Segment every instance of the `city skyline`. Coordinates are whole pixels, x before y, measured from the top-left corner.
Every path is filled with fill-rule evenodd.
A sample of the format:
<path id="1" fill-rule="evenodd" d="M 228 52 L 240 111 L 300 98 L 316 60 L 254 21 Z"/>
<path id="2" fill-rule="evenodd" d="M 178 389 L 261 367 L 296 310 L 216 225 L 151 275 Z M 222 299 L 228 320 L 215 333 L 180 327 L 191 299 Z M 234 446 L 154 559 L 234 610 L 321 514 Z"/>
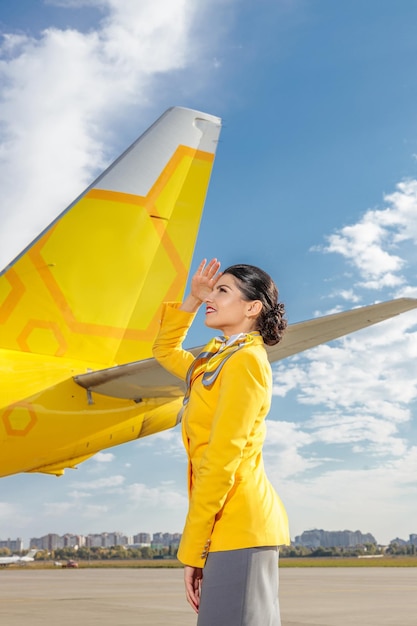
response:
<path id="1" fill-rule="evenodd" d="M 126 534 L 122 531 L 105 531 L 87 534 L 66 532 L 61 535 L 57 533 L 47 533 L 41 537 L 31 537 L 28 541 L 28 548 L 24 547 L 24 542 L 20 537 L 4 539 L 0 537 L 0 548 L 8 547 L 7 543 L 16 546 L 18 542 L 22 542 L 22 546 L 21 550 L 24 550 L 40 546 L 35 542 L 45 543 L 52 538 L 56 540 L 62 540 L 63 545 L 58 547 L 74 547 L 74 545 L 90 547 L 109 547 L 119 545 L 123 545 L 130 546 L 142 544 L 147 545 L 161 543 L 168 546 L 168 543 L 164 543 L 159 540 L 163 537 L 174 540 L 177 544 L 181 537 L 181 532 L 169 532 L 160 530 L 154 532 L 140 531 L 130 535 Z M 377 545 L 387 545 L 399 541 L 412 544 L 417 546 L 417 533 L 412 532 L 408 534 L 408 539 L 404 539 L 397 536 L 386 543 L 379 542 L 372 532 L 363 532 L 357 529 L 353 530 L 346 529 L 340 530 L 327 530 L 316 528 L 303 531 L 292 540 L 292 545 L 308 545 L 303 541 L 303 536 L 318 536 L 322 534 L 329 537 L 346 534 L 355 535 L 374 539 Z M 149 537 L 149 542 L 145 541 L 133 541 L 133 539 L 146 536 Z M 107 543 L 107 540 L 115 539 L 119 537 L 121 543 Z M 322 547 L 330 547 L 331 544 L 316 544 Z M 98 544 L 100 537 L 104 543 Z M 73 544 L 74 540 L 82 543 Z M 368 543 L 368 538 L 363 540 Z M 90 544 L 89 538 L 93 540 Z M 350 545 L 348 543 L 340 545 Z M 14 549 L 14 551 L 19 551 L 19 549 Z M 132 538 L 131 542 L 127 541 Z"/>

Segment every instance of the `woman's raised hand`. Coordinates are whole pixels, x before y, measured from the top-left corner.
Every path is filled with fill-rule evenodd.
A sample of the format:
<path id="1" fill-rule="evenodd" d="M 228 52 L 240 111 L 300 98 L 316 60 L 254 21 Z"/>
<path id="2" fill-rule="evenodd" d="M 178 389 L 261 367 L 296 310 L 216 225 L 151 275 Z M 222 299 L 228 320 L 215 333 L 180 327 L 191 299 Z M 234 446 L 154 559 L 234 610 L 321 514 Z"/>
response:
<path id="1" fill-rule="evenodd" d="M 220 267 L 220 263 L 215 257 L 207 264 L 206 258 L 201 262 L 191 281 L 191 295 L 202 303 L 207 296 L 211 293 L 217 280 L 218 280 L 219 276 L 218 272 Z"/>
<path id="2" fill-rule="evenodd" d="M 180 309 L 190 312 L 196 312 L 202 303 L 212 291 L 221 273 L 219 273 L 220 263 L 216 258 L 214 258 L 207 263 L 206 258 L 201 262 L 197 270 L 191 280 L 191 291 L 180 307 Z"/>

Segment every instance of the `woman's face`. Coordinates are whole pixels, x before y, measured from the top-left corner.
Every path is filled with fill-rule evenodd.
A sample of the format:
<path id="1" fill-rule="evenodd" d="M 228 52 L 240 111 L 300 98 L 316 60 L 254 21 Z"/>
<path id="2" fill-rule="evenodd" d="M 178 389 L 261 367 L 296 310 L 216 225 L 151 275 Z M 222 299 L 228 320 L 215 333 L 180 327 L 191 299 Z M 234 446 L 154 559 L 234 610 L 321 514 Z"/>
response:
<path id="1" fill-rule="evenodd" d="M 229 336 L 243 332 L 249 332 L 256 329 L 256 318 L 259 313 L 262 306 L 259 301 L 247 301 L 243 299 L 243 295 L 238 286 L 238 282 L 232 274 L 224 274 L 219 277 L 212 291 L 205 300 L 206 308 L 205 324 L 210 328 L 221 330 L 225 336 Z"/>

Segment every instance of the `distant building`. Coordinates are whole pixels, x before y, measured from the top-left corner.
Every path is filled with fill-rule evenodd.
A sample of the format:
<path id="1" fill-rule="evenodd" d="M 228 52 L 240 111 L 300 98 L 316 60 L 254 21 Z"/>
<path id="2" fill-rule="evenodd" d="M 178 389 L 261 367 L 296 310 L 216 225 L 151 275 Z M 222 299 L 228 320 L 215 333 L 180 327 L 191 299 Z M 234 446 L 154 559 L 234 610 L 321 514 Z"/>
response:
<path id="1" fill-rule="evenodd" d="M 398 546 L 404 546 L 411 545 L 417 546 L 417 534 L 410 534 L 409 537 L 409 541 L 405 540 L 398 537 L 390 541 L 390 545 L 396 544 Z"/>
<path id="2" fill-rule="evenodd" d="M 174 548 L 178 548 L 181 537 L 181 533 L 173 533 L 175 534 L 167 533 L 162 533 L 154 533 L 152 538 L 151 547 L 155 549 L 162 549 L 168 547 Z"/>
<path id="3" fill-rule="evenodd" d="M 13 539 L 8 538 L 7 540 L 0 540 L 0 548 L 6 548 L 10 550 L 12 552 L 22 552 L 23 548 L 23 541 L 21 538 Z"/>
<path id="4" fill-rule="evenodd" d="M 82 535 L 76 535 L 68 533 L 62 536 L 51 533 L 42 537 L 30 539 L 30 548 L 37 548 L 41 550 L 45 550 L 50 551 L 63 548 L 79 548 L 84 546 L 89 547 L 111 547 L 119 545 L 126 545 L 130 544 L 129 537 L 118 532 L 108 533 L 104 532 L 99 534 L 91 534 L 86 537 Z"/>
<path id="5" fill-rule="evenodd" d="M 406 546 L 408 542 L 405 540 L 398 537 L 390 541 L 390 545 L 396 544 L 398 546 Z"/>
<path id="6" fill-rule="evenodd" d="M 350 548 L 366 544 L 366 543 L 375 544 L 377 543 L 372 534 L 368 533 L 364 534 L 359 531 L 351 531 L 347 530 L 341 531 L 327 531 L 316 529 L 313 530 L 305 531 L 299 536 L 295 537 L 294 545 L 297 545 L 310 548 L 317 548 L 322 547 L 326 548 L 337 547 L 345 547 Z"/>
<path id="7" fill-rule="evenodd" d="M 177 549 L 181 539 L 181 533 L 167 533 L 157 532 L 152 535 L 144 532 L 138 533 L 131 538 L 120 532 L 103 532 L 86 536 L 67 533 L 61 536 L 51 533 L 39 538 L 31 538 L 29 548 L 37 548 L 41 550 L 51 551 L 62 548 L 97 547 L 106 548 L 116 546 L 124 546 L 151 547 L 158 550 L 163 550 L 164 548 Z M 376 540 L 372 534 L 349 530 L 337 531 L 326 531 L 322 529 L 305 530 L 301 535 L 295 537 L 294 545 L 313 549 L 321 547 L 326 548 L 338 547 L 347 548 L 352 548 L 366 544 L 377 544 Z M 22 539 L 9 539 L 0 541 L 0 548 L 6 548 L 15 553 L 20 553 L 24 548 Z M 393 539 L 390 543 L 400 546 L 417 546 L 417 533 L 411 533 L 408 541 L 400 538 Z"/>
<path id="8" fill-rule="evenodd" d="M 171 546 L 174 547 L 178 548 L 182 536 L 181 533 L 175 533 L 171 535 L 172 539 L 171 542 Z"/>
<path id="9" fill-rule="evenodd" d="M 151 544 L 151 537 L 149 533 L 146 533 L 142 532 L 133 536 L 133 544 L 138 546 L 141 547 L 149 547 Z"/>
<path id="10" fill-rule="evenodd" d="M 119 532 L 113 532 L 111 533 L 101 533 L 102 541 L 102 547 L 112 547 L 121 545 L 126 547 L 130 542 L 128 537 Z"/>
<path id="11" fill-rule="evenodd" d="M 84 536 L 80 535 L 75 535 L 68 533 L 62 536 L 63 543 L 63 547 L 79 548 L 85 546 L 85 544 L 86 540 Z"/>
<path id="12" fill-rule="evenodd" d="M 100 534 L 89 534 L 86 538 L 86 546 L 89 547 L 102 547 L 102 535 Z"/>
<path id="13" fill-rule="evenodd" d="M 40 538 L 30 538 L 30 548 L 37 548 L 40 550 L 52 551 L 64 547 L 64 542 L 63 538 L 58 535 L 54 533 L 50 533 Z"/>
<path id="14" fill-rule="evenodd" d="M 105 548 L 112 547 L 120 545 L 125 546 L 129 545 L 130 541 L 129 537 L 119 532 L 104 532 L 97 534 L 89 534 L 86 538 L 86 547 L 101 547 Z"/>

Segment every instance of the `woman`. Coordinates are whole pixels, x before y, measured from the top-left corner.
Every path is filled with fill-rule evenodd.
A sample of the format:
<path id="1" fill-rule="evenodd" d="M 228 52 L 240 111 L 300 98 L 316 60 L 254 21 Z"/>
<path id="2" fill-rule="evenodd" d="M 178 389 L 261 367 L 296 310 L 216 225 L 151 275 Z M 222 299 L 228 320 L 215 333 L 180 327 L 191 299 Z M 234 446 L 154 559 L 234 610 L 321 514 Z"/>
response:
<path id="1" fill-rule="evenodd" d="M 187 600 L 198 614 L 198 626 L 280 626 L 278 599 L 278 546 L 289 543 L 288 521 L 284 507 L 265 475 L 262 457 L 262 446 L 265 435 L 265 418 L 270 408 L 272 376 L 264 344 L 273 345 L 280 341 L 286 326 L 283 304 L 278 303 L 278 291 L 272 279 L 260 269 L 249 265 L 234 265 L 219 273 L 220 263 L 214 258 L 207 264 L 203 261 L 192 279 L 190 293 L 183 303 L 164 305 L 160 331 L 154 346 L 154 356 L 167 370 L 186 381 L 187 385 L 182 418 L 182 434 L 189 461 L 189 509 L 177 556 L 183 564 Z M 210 328 L 222 330 L 224 336 L 211 341 L 196 359 L 182 345 L 195 314 L 204 302 L 206 309 L 205 324 Z"/>

